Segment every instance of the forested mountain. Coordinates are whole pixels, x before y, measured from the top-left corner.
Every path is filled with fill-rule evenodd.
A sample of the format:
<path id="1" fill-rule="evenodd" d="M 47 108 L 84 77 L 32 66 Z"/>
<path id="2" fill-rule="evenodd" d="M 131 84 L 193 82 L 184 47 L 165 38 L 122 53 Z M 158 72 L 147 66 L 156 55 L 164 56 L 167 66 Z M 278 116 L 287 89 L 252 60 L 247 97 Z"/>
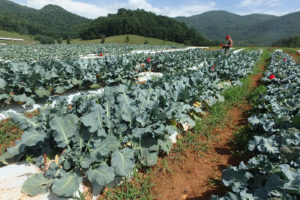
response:
<path id="1" fill-rule="evenodd" d="M 61 37 L 65 38 L 69 37 L 73 38 L 78 37 L 78 34 L 81 29 L 83 24 L 90 22 L 91 20 L 71 13 L 58 6 L 52 5 L 48 5 L 43 8 L 38 10 L 17 4 L 7 0 L 0 0 L 0 29 L 4 30 L 33 35 L 38 34 L 46 35 L 55 38 Z"/>
<path id="2" fill-rule="evenodd" d="M 279 17 L 270 15 L 258 14 L 254 14 L 242 16 L 224 11 L 212 11 L 201 14 L 189 17 L 180 17 L 174 18 L 179 21 L 187 23 L 191 27 L 202 33 L 206 37 L 212 40 L 223 40 L 226 35 L 229 34 L 233 37 L 235 44 L 242 45 L 264 46 L 268 46 L 277 40 L 298 35 L 299 35 L 300 31 L 300 12 L 293 13 Z"/>
<path id="3" fill-rule="evenodd" d="M 101 35 L 110 36 L 117 35 L 130 34 L 134 34 L 143 36 L 150 37 L 182 43 L 190 44 L 195 45 L 208 45 L 212 43 L 204 38 L 201 34 L 197 32 L 192 28 L 190 28 L 184 23 L 179 22 L 174 19 L 164 16 L 160 16 L 153 13 L 142 10 L 133 10 L 119 9 L 117 14 L 110 14 L 106 17 L 100 17 L 96 19 L 92 22 L 79 34 L 82 39 L 93 39 L 101 37 Z"/>
<path id="4" fill-rule="evenodd" d="M 272 46 L 281 47 L 287 47 L 296 48 L 300 48 L 300 35 L 290 38 L 284 39 L 282 39 L 273 43 Z"/>
<path id="5" fill-rule="evenodd" d="M 260 46 L 269 46 L 274 43 L 282 41 L 287 42 L 284 39 L 288 38 L 295 43 L 294 37 L 299 36 L 300 32 L 300 11 L 279 17 L 270 15 L 258 14 L 254 14 L 243 16 L 224 11 L 212 11 L 189 17 L 182 17 L 170 18 L 166 16 L 162 16 L 142 10 L 133 10 L 119 9 L 118 14 L 110 14 L 106 17 L 100 17 L 94 20 L 88 19 L 69 12 L 58 6 L 52 5 L 48 5 L 39 10 L 17 4 L 8 0 L 0 0 L 0 30 L 4 30 L 23 34 L 49 36 L 57 40 L 61 38 L 65 39 L 72 38 L 93 39 L 103 37 L 127 34 L 133 34 L 188 44 L 197 45 L 210 45 L 218 43 L 210 41 L 223 41 L 226 35 L 230 34 L 234 40 L 235 45 Z"/>

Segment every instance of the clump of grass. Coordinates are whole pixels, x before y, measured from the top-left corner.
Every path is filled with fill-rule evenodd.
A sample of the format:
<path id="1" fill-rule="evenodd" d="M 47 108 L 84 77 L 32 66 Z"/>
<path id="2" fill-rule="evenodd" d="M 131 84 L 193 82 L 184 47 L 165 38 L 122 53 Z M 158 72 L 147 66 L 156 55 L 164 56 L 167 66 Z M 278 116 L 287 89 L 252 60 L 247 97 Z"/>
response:
<path id="1" fill-rule="evenodd" d="M 194 128 L 194 132 L 196 132 L 200 134 L 209 138 L 213 135 L 211 135 L 211 130 L 222 124 L 223 124 L 225 116 L 226 116 L 226 110 L 228 109 L 228 105 L 225 103 L 217 103 L 217 104 L 210 108 L 209 111 L 210 114 L 203 120 L 197 120 Z"/>
<path id="2" fill-rule="evenodd" d="M 232 152 L 233 154 L 242 155 L 248 152 L 248 144 L 249 142 L 252 138 L 252 136 L 250 128 L 247 124 L 246 126 L 245 126 L 234 132 L 234 135 L 232 141 L 234 145 L 233 152 Z"/>
<path id="3" fill-rule="evenodd" d="M 262 85 L 259 86 L 249 94 L 247 98 L 248 98 L 248 100 L 253 106 L 259 104 L 260 100 L 261 97 L 267 93 L 267 89 L 266 86 Z"/>
<path id="4" fill-rule="evenodd" d="M 163 166 L 165 171 L 170 174 L 173 174 L 173 170 L 169 167 L 168 162 L 165 158 L 163 161 Z"/>
<path id="5" fill-rule="evenodd" d="M 8 119 L 0 122 L 0 154 L 4 153 L 6 149 L 7 148 L 13 145 L 13 142 L 21 137 L 23 133 L 23 131 L 18 128 L 18 125 L 11 120 L 9 119 Z"/>
<path id="6" fill-rule="evenodd" d="M 144 174 L 138 173 L 136 169 L 134 172 L 132 181 L 127 180 L 117 188 L 115 189 L 108 190 L 105 195 L 107 200 L 131 200 L 135 199 L 144 200 L 148 200 L 155 199 L 155 198 L 151 193 L 151 189 L 153 185 L 152 185 L 150 181 L 151 178 L 150 173 L 151 175 L 151 170 L 146 170 L 148 171 Z"/>

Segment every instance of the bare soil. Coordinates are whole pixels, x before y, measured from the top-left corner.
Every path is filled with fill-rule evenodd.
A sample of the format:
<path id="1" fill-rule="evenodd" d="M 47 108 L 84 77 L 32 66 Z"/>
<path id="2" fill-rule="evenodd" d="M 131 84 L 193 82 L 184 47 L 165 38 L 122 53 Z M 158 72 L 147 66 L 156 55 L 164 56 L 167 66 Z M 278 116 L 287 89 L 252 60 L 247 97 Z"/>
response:
<path id="1" fill-rule="evenodd" d="M 209 149 L 205 152 L 203 152 L 200 157 L 198 152 L 197 152 L 192 149 L 187 149 L 184 155 L 178 155 L 186 158 L 181 161 L 174 159 L 176 153 L 172 152 L 167 159 L 168 166 L 171 172 L 166 171 L 162 161 L 153 169 L 152 180 L 154 186 L 152 189 L 153 194 L 157 195 L 157 200 L 178 200 L 182 199 L 199 200 L 208 200 L 212 194 L 217 194 L 221 195 L 225 193 L 226 189 L 220 183 L 222 172 L 222 170 L 231 165 L 238 165 L 240 161 L 244 160 L 244 158 L 232 154 L 233 147 L 232 138 L 235 131 L 247 124 L 248 112 L 251 108 L 248 104 L 243 104 L 232 107 L 228 112 L 226 117 L 227 119 L 224 126 L 216 128 L 212 132 L 214 139 L 209 142 Z"/>
<path id="2" fill-rule="evenodd" d="M 198 136 L 204 133 L 193 133 L 200 142 L 203 142 L 208 145 L 208 149 L 202 152 L 196 151 L 192 147 L 188 147 L 183 154 L 178 155 L 178 152 L 172 151 L 165 159 L 160 159 L 157 165 L 153 168 L 152 179 L 151 181 L 154 185 L 151 192 L 156 196 L 156 200 L 209 200 L 212 194 L 223 196 L 225 194 L 226 190 L 221 181 L 222 170 L 232 165 L 237 165 L 242 161 L 248 161 L 247 155 L 242 157 L 232 153 L 234 149 L 234 145 L 232 141 L 234 134 L 234 132 L 245 126 L 248 122 L 249 112 L 251 109 L 250 103 L 244 102 L 233 106 L 227 113 L 224 123 L 211 131 L 212 139 L 208 139 L 203 136 Z M 249 89 L 251 90 L 259 85 L 259 80 L 263 77 L 262 73 L 251 77 L 251 83 Z M 264 63 L 260 68 L 264 71 Z M 166 163 L 168 164 L 166 169 Z"/>

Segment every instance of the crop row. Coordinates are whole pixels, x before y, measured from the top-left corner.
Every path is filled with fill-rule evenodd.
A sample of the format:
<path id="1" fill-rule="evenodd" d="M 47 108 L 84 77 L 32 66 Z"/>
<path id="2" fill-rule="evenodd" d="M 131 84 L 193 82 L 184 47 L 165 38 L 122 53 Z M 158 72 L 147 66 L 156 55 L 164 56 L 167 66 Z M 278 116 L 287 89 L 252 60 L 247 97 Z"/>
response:
<path id="1" fill-rule="evenodd" d="M 130 83 L 104 88 L 104 93 L 93 96 L 80 95 L 74 98 L 70 105 L 64 100 L 59 101 L 53 106 L 46 106 L 39 110 L 39 115 L 30 119 L 20 115 L 12 115 L 12 120 L 18 123 L 20 128 L 25 131 L 20 141 L 16 141 L 15 146 L 8 149 L 6 153 L 2 155 L 0 160 L 4 163 L 22 159 L 27 155 L 31 156 L 38 166 L 47 171 L 43 174 L 38 174 L 31 177 L 24 183 L 22 192 L 32 195 L 46 192 L 51 188 L 54 193 L 60 196 L 69 197 L 77 190 L 82 179 L 87 179 L 94 185 L 104 186 L 109 185 L 113 186 L 119 183 L 123 177 L 131 173 L 137 163 L 146 166 L 151 166 L 156 164 L 160 152 L 169 153 L 172 145 L 169 136 L 176 131 L 183 131 L 183 126 L 194 127 L 194 118 L 200 118 L 206 107 L 223 100 L 221 93 L 224 89 L 221 83 L 228 80 L 236 81 L 252 72 L 254 66 L 260 58 L 260 52 L 254 51 L 239 55 L 233 55 L 227 58 L 212 70 L 210 66 L 203 67 L 196 71 L 183 71 L 179 73 L 167 73 L 163 78 L 140 85 Z M 46 170 L 44 154 L 52 159 L 56 158 Z M 252 60 L 246 64 L 243 59 Z M 63 184 L 67 182 L 71 184 Z"/>
<path id="2" fill-rule="evenodd" d="M 14 61 L 8 62 L 0 61 L 0 104 L 7 105 L 14 102 L 21 103 L 26 103 L 26 105 L 33 105 L 36 100 L 46 99 L 50 96 L 56 94 L 62 94 L 70 90 L 79 90 L 94 89 L 105 86 L 110 86 L 131 81 L 135 81 L 142 70 L 150 70 L 164 73 L 165 74 L 174 74 L 184 71 L 188 71 L 191 66 L 198 66 L 202 63 L 202 67 L 217 65 L 222 67 L 223 71 L 221 73 L 230 79 L 230 74 L 226 75 L 228 72 L 227 68 L 238 64 L 243 65 L 252 64 L 254 61 L 249 57 L 247 53 L 232 55 L 232 57 L 237 57 L 237 59 L 225 58 L 221 55 L 221 51 L 206 51 L 196 49 L 178 52 L 158 53 L 151 56 L 150 61 L 148 54 L 115 55 L 92 59 L 85 59 L 74 57 L 62 59 L 52 58 L 44 58 L 34 61 L 27 60 L 27 62 Z M 238 69 L 240 74 L 249 72 L 242 69 Z"/>
<path id="3" fill-rule="evenodd" d="M 291 57 L 281 52 L 274 52 L 271 58 L 271 62 L 262 81 L 267 87 L 267 93 L 260 98 L 260 102 L 256 107 L 259 112 L 248 119 L 252 130 L 253 138 L 248 145 L 248 149 L 255 154 L 245 165 L 242 161 L 238 167 L 231 167 L 223 171 L 222 179 L 225 186 L 230 187 L 231 191 L 221 198 L 213 195 L 212 200 L 246 200 L 259 199 L 272 200 L 276 199 L 293 200 L 300 199 L 300 65 L 295 63 Z"/>
<path id="4" fill-rule="evenodd" d="M 170 49 L 175 49 L 179 47 L 171 46 L 164 46 L 142 45 L 134 45 L 110 44 L 85 44 L 77 45 L 38 45 L 28 46 L 13 45 L 0 48 L 0 59 L 4 60 L 21 61 L 26 62 L 48 58 L 55 59 L 53 58 L 60 59 L 71 58 L 75 57 L 80 58 L 78 57 L 85 55 L 92 54 L 101 55 L 99 54 L 108 55 L 106 54 L 115 55 L 128 54 L 134 51 L 140 50 L 143 51 L 156 51 Z"/>

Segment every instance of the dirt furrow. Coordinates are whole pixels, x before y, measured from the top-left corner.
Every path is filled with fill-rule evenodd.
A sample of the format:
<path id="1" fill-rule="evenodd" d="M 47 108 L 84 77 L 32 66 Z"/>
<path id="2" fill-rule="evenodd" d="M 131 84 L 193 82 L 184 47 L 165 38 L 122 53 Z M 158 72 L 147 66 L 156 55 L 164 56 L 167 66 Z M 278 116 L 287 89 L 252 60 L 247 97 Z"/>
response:
<path id="1" fill-rule="evenodd" d="M 171 153 L 165 158 L 160 160 L 157 166 L 153 168 L 151 183 L 155 185 L 152 188 L 152 194 L 156 195 L 156 200 L 209 200 L 212 194 L 222 195 L 226 192 L 226 188 L 222 185 L 221 180 L 222 170 L 232 165 L 238 165 L 242 161 L 247 161 L 247 156 L 243 156 L 233 153 L 235 147 L 233 141 L 234 133 L 244 127 L 248 124 L 249 111 L 251 110 L 250 102 L 244 101 L 233 106 L 229 109 L 223 122 L 208 133 L 192 133 L 196 139 L 194 139 L 204 147 L 195 149 L 195 145 L 188 146 L 183 152 L 175 152 L 179 145 L 176 145 Z M 251 77 L 251 82 L 249 86 L 249 90 L 252 90 L 259 85 L 259 81 L 262 77 L 262 73 Z M 262 72 L 264 69 L 264 64 L 259 68 Z M 212 135 L 208 138 L 202 135 Z"/>

